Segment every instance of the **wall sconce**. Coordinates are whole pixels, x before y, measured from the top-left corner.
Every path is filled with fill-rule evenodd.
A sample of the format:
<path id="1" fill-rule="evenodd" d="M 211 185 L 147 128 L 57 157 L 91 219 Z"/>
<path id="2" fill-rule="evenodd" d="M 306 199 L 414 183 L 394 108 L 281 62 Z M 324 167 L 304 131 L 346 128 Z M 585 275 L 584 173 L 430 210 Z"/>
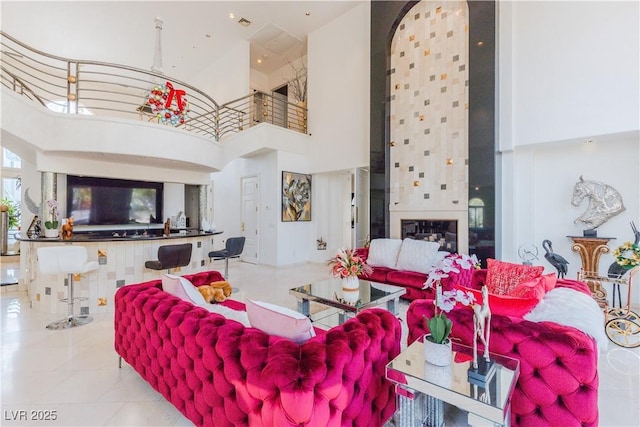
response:
<path id="1" fill-rule="evenodd" d="M 453 159 L 451 158 L 447 158 L 446 163 L 448 165 L 452 165 L 453 163 Z"/>
<path id="2" fill-rule="evenodd" d="M 416 181 L 413 182 L 413 186 L 416 187 L 420 186 L 420 182 L 416 180 Z"/>
<path id="3" fill-rule="evenodd" d="M 390 141 L 389 145 L 391 146 L 389 147 L 394 147 L 395 145 L 395 141 Z"/>

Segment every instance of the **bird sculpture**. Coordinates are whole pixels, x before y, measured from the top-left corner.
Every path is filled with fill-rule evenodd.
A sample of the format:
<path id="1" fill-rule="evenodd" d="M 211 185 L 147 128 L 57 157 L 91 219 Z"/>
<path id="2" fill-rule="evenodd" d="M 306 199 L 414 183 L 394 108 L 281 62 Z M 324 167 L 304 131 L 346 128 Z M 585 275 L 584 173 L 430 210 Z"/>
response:
<path id="1" fill-rule="evenodd" d="M 565 258 L 560 255 L 553 252 L 552 246 L 552 242 L 549 240 L 545 240 L 541 243 L 545 251 L 545 259 L 557 269 L 559 278 L 564 278 L 568 271 L 567 267 L 569 263 Z"/>

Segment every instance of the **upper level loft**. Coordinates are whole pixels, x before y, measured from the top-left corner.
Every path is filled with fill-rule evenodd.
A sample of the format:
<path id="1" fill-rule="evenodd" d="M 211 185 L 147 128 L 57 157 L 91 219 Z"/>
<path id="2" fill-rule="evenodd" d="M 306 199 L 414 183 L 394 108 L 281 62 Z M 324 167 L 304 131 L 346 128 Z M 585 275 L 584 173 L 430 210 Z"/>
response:
<path id="1" fill-rule="evenodd" d="M 205 92 L 187 83 L 156 72 L 111 63 L 64 58 L 39 51 L 0 31 L 2 53 L 0 60 L 3 92 L 12 92 L 3 101 L 3 137 L 8 132 L 41 154 L 48 152 L 49 157 L 64 153 L 68 156 L 139 164 L 141 156 L 150 165 L 161 167 L 194 167 L 205 173 L 219 170 L 230 158 L 248 154 L 238 145 L 239 134 L 264 123 L 304 137 L 307 133 L 307 106 L 288 102 L 287 97 L 257 91 L 221 105 Z M 235 146 L 226 153 L 225 143 L 232 141 Z M 94 144 L 85 144 L 89 137 Z"/>

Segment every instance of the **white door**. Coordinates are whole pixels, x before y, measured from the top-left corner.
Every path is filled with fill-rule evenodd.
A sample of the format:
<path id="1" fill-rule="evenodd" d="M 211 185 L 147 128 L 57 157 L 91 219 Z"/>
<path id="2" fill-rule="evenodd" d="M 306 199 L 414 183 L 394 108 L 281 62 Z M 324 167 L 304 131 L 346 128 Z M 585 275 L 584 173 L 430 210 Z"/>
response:
<path id="1" fill-rule="evenodd" d="M 243 252 L 240 259 L 245 262 L 258 264 L 259 236 L 259 205 L 258 176 L 251 176 L 241 178 L 242 197 L 241 228 L 241 235 L 245 237 L 245 244 Z"/>

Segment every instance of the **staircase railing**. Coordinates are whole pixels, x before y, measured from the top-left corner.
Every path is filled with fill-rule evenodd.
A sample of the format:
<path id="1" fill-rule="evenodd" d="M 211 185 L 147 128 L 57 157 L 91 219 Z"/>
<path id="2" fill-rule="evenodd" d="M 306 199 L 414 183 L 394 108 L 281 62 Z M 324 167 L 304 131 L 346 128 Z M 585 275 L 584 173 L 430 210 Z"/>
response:
<path id="1" fill-rule="evenodd" d="M 35 49 L 0 31 L 0 84 L 56 112 L 71 114 L 92 114 L 142 120 L 163 125 L 175 126 L 219 141 L 223 136 L 241 131 L 259 123 L 268 123 L 305 133 L 307 128 L 307 108 L 290 103 L 283 97 L 257 92 L 219 106 L 213 98 L 192 85 L 164 75 L 128 66 L 104 62 L 69 59 L 49 54 Z M 148 102 L 153 88 L 163 87 L 168 81 L 175 90 L 184 90 L 188 111 L 183 123 L 166 119 L 154 112 Z"/>

